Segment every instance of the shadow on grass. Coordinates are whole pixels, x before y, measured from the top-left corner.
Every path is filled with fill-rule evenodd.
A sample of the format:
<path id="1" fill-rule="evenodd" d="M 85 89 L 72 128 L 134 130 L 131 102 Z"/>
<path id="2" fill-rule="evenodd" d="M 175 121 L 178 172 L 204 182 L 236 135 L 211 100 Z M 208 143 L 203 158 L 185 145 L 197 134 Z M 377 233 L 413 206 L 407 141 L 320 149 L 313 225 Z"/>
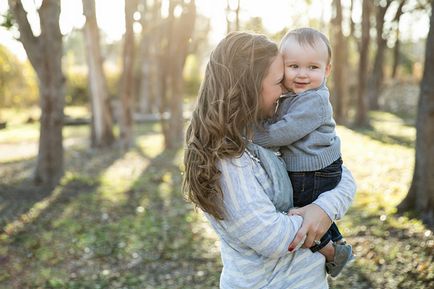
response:
<path id="1" fill-rule="evenodd" d="M 185 201 L 181 192 L 181 177 L 177 162 L 178 150 L 167 150 L 152 158 L 145 153 L 141 155 L 147 165 L 130 187 L 118 195 L 126 197 L 120 201 L 109 201 L 101 193 L 100 174 L 117 159 L 121 157 L 120 153 L 92 152 L 74 152 L 68 156 L 69 171 L 76 171 L 59 187 L 45 195 L 46 207 L 41 208 L 39 214 L 32 217 L 32 213 L 28 213 L 30 220 L 19 229 L 0 242 L 0 266 L 5 269 L 0 274 L 0 288 L 63 288 L 131 288 L 217 288 L 221 265 L 218 255 L 209 252 L 212 246 L 197 226 L 197 215 L 192 213 L 192 207 Z M 26 205 L 27 211 L 33 211 L 31 204 L 40 206 L 41 201 Z"/>
<path id="2" fill-rule="evenodd" d="M 78 172 L 82 175 L 72 173 L 64 177 L 61 184 L 52 190 L 40 191 L 29 181 L 18 184 L 3 184 L 2 188 L 6 188 L 8 199 L 5 207 L 16 205 L 17 210 L 2 210 L 2 221 L 10 225 L 3 227 L 0 236 L 0 265 L 3 269 L 0 273 L 0 288 L 65 288 L 54 286 L 58 280 L 58 274 L 63 274 L 62 266 L 74 268 L 72 260 L 68 259 L 68 250 L 74 251 L 74 233 L 82 231 L 88 224 L 73 224 L 69 227 L 63 215 L 77 199 L 94 193 L 100 185 L 99 176 L 113 163 L 124 154 L 120 151 L 113 153 L 112 149 L 96 151 L 86 150 L 81 151 L 75 150 L 66 154 L 67 172 Z M 73 212 L 73 217 L 86 220 L 86 216 L 90 213 L 85 211 L 89 209 L 98 210 L 97 206 L 79 206 Z M 53 271 L 55 267 L 60 269 L 51 276 L 47 276 L 47 272 Z M 55 222 L 66 223 L 66 226 L 60 227 Z"/>
<path id="3" fill-rule="evenodd" d="M 371 280 L 369 275 L 363 272 L 362 266 L 352 263 L 344 269 L 338 277 L 339 278 L 334 278 L 328 277 L 329 287 L 335 289 L 380 289 L 379 287 L 375 287 Z"/>
<path id="4" fill-rule="evenodd" d="M 401 123 L 407 127 L 415 127 L 417 115 L 405 114 L 401 114 L 394 112 L 389 111 L 385 113 L 387 113 L 393 116 Z M 374 119 L 381 120 L 381 118 L 377 117 L 374 114 Z"/>
<path id="5" fill-rule="evenodd" d="M 35 166 L 35 158 L 9 162 L 0 164 L 0 181 L 0 227 L 3 229 L 9 223 L 16 219 L 17 217 L 26 212 L 36 203 L 40 201 L 50 194 L 51 190 L 44 189 L 34 185 L 31 177 Z"/>
<path id="6" fill-rule="evenodd" d="M 218 286 L 220 264 L 219 255 L 211 254 L 209 240 L 205 239 L 203 232 L 199 232 L 196 226 L 197 221 L 191 205 L 187 203 L 181 190 L 182 178 L 176 159 L 180 149 L 175 150 L 165 150 L 152 160 L 128 192 L 128 199 L 121 210 L 134 211 L 143 206 L 146 213 L 141 221 L 143 227 L 146 232 L 139 255 L 141 261 L 128 268 L 129 272 L 141 277 L 145 284 L 153 288 L 212 288 Z"/>
<path id="7" fill-rule="evenodd" d="M 404 117 L 396 114 L 378 111 L 373 111 L 369 114 L 371 125 L 368 127 L 363 127 L 347 126 L 347 128 L 364 135 L 374 140 L 379 141 L 385 144 L 406 146 L 408 148 L 413 148 L 415 143 L 415 139 L 414 135 L 408 133 L 408 129 L 414 128 L 414 119 Z M 407 134 L 402 133 L 402 129 L 406 130 Z"/>
<path id="8" fill-rule="evenodd" d="M 360 128 L 350 127 L 348 128 L 354 131 L 369 137 L 374 140 L 379 141 L 385 144 L 399 145 L 404 146 L 408 148 L 413 148 L 414 146 L 414 141 L 413 139 L 408 137 L 400 136 L 389 134 L 375 130 L 375 128 Z"/>
<path id="9" fill-rule="evenodd" d="M 0 185 L 2 204 L 0 212 L 1 227 L 2 229 L 1 234 L 5 233 L 12 236 L 17 233 L 15 223 L 20 231 L 28 231 L 27 226 L 37 226 L 41 219 L 55 219 L 57 215 L 61 214 L 64 207 L 73 199 L 79 195 L 94 189 L 99 186 L 98 177 L 106 168 L 123 154 L 117 153 L 96 152 L 92 152 L 88 150 L 75 150 L 72 155 L 69 153 L 65 155 L 65 162 L 69 166 L 65 170 L 80 171 L 85 174 L 87 171 L 89 177 L 82 179 L 73 177 L 66 180 L 66 183 L 60 184 L 54 189 L 48 189 L 34 185 L 31 176 L 35 163 L 34 158 L 28 160 L 5 164 L 12 168 L 12 174 L 14 170 L 25 170 L 28 172 L 19 179 L 10 179 L 10 183 L 4 183 Z M 38 204 L 45 209 L 34 209 L 35 205 Z M 87 160 L 86 164 L 79 163 L 81 158 Z M 37 210 L 37 217 L 34 216 Z"/>
<path id="10" fill-rule="evenodd" d="M 350 209 L 345 221 L 348 231 L 343 235 L 352 246 L 357 260 L 342 272 L 341 276 L 335 280 L 330 279 L 331 288 L 384 288 L 388 289 L 399 288 L 411 289 L 416 288 L 434 288 L 434 277 L 432 273 L 434 269 L 434 259 L 433 252 L 434 236 L 426 235 L 423 229 L 417 230 L 415 225 L 410 221 L 395 215 L 387 215 L 379 210 L 368 212 L 365 206 L 357 206 Z"/>

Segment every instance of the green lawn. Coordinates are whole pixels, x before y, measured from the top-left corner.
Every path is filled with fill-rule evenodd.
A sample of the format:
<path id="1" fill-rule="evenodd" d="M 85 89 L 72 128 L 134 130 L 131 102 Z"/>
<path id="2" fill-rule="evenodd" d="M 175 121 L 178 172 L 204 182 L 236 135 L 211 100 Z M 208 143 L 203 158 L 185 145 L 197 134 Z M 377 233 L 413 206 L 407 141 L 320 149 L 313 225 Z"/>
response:
<path id="1" fill-rule="evenodd" d="M 0 259 L 0 289 L 35 288 L 217 288 L 221 264 L 217 238 L 200 213 L 195 212 L 190 204 L 186 203 L 180 190 L 182 150 L 173 151 L 163 150 L 163 141 L 158 123 L 150 123 L 136 128 L 138 136 L 134 147 L 125 153 L 117 149 L 91 150 L 87 147 L 89 133 L 87 127 L 73 127 L 65 129 L 66 173 L 60 185 L 50 192 L 34 187 L 29 180 L 35 163 L 37 132 L 38 126 L 34 124 L 17 124 L 0 133 Z M 396 116 L 384 113 L 372 113 L 372 129 L 355 131 L 339 126 L 338 132 L 342 139 L 344 164 L 351 169 L 358 183 L 357 199 L 346 216 L 338 224 L 347 240 L 354 246 L 357 259 L 338 279 L 330 280 L 331 288 L 434 288 L 434 235 L 418 221 L 395 215 L 395 207 L 406 194 L 411 180 L 414 157 L 414 128 Z"/>

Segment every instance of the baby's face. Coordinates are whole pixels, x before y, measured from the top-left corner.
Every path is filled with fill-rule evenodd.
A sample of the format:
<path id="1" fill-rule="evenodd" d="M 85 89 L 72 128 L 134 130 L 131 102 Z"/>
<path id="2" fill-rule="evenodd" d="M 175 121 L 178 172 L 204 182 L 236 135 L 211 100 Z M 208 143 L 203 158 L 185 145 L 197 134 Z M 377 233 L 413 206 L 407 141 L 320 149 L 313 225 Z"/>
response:
<path id="1" fill-rule="evenodd" d="M 283 53 L 285 70 L 284 82 L 284 86 L 288 89 L 296 93 L 300 93 L 310 89 L 318 88 L 329 74 L 331 69 L 328 59 L 328 55 L 327 48 L 320 46 L 316 48 L 301 45 L 293 39 L 291 42 L 287 44 L 286 49 Z"/>

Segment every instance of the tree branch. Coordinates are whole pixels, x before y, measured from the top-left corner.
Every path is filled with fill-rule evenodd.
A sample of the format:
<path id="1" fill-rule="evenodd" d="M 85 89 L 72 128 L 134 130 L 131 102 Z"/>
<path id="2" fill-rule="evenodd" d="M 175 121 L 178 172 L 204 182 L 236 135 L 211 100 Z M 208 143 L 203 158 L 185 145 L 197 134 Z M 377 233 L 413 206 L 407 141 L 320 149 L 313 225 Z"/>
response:
<path id="1" fill-rule="evenodd" d="M 22 43 L 24 47 L 30 61 L 34 67 L 38 67 L 41 61 L 39 56 L 36 52 L 39 50 L 40 42 L 40 38 L 33 35 L 32 30 L 27 18 L 27 13 L 24 9 L 20 0 L 9 0 L 9 6 L 17 23 L 18 23 L 20 35 L 19 39 Z"/>
<path id="2" fill-rule="evenodd" d="M 399 22 L 399 20 L 401 16 L 403 13 L 403 6 L 405 5 L 406 1 L 407 0 L 401 0 L 401 1 L 398 8 L 397 9 L 395 16 L 393 20 L 394 21 Z"/>

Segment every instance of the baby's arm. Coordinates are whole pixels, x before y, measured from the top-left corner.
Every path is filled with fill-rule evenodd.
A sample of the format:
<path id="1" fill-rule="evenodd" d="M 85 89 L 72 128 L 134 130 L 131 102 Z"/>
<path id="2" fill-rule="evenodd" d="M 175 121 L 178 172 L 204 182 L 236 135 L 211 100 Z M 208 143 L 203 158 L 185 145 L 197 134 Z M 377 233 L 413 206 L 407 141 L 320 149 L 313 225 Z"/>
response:
<path id="1" fill-rule="evenodd" d="M 289 145 L 304 137 L 322 125 L 332 117 L 332 110 L 328 99 L 328 95 L 321 94 L 315 91 L 310 92 L 301 96 L 297 96 L 291 105 L 290 110 L 286 112 L 282 119 L 274 123 L 267 126 L 262 130 L 256 130 L 253 139 L 254 143 L 267 147 L 273 147 Z"/>

